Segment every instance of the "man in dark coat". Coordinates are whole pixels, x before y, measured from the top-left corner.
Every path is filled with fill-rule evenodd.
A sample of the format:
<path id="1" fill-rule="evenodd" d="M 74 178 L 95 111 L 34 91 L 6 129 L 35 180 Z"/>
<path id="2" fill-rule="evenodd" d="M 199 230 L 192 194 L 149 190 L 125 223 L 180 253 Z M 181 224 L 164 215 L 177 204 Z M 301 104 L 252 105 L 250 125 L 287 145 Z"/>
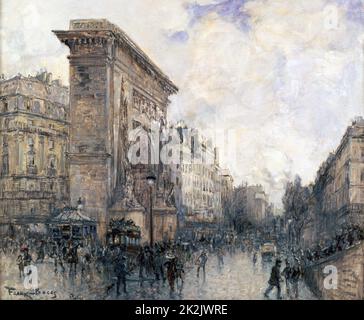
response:
<path id="1" fill-rule="evenodd" d="M 126 275 L 130 273 L 128 272 L 127 268 L 126 257 L 121 254 L 120 255 L 115 261 L 115 264 L 114 269 L 117 280 L 116 286 L 117 296 L 121 295 L 120 294 L 120 285 L 122 282 L 123 286 L 123 292 L 126 293 L 127 293 L 126 286 Z"/>
<path id="2" fill-rule="evenodd" d="M 221 247 L 217 249 L 217 253 L 218 265 L 218 269 L 221 270 L 224 264 L 224 253 L 222 248 Z"/>
<path id="3" fill-rule="evenodd" d="M 141 247 L 138 254 L 136 258 L 139 268 L 139 278 L 143 278 L 143 270 L 145 267 L 146 261 L 146 257 L 144 249 Z"/>
<path id="4" fill-rule="evenodd" d="M 167 260 L 164 265 L 167 269 L 167 277 L 170 288 L 170 292 L 173 293 L 175 288 L 175 282 L 177 274 L 177 263 L 176 258 L 173 254 L 169 253 L 166 257 Z"/>
<path id="5" fill-rule="evenodd" d="M 18 255 L 17 259 L 17 263 L 19 270 L 19 276 L 21 279 L 24 275 L 24 264 L 23 255 L 21 254 L 19 255 Z"/>
<path id="6" fill-rule="evenodd" d="M 36 262 L 38 262 L 43 263 L 43 262 L 45 255 L 45 242 L 42 240 L 37 249 L 37 257 Z"/>
<path id="7" fill-rule="evenodd" d="M 278 259 L 277 258 L 275 265 L 272 267 L 271 274 L 270 278 L 268 282 L 269 285 L 264 294 L 265 298 L 269 298 L 269 294 L 274 287 L 278 288 L 277 289 L 277 299 L 281 299 L 281 289 L 280 285 L 281 279 L 280 273 L 281 261 Z"/>
<path id="8" fill-rule="evenodd" d="M 163 253 L 159 247 L 156 251 L 154 262 L 155 264 L 155 270 L 156 280 L 158 280 L 162 279 L 164 283 L 165 279 L 164 270 L 164 257 Z"/>
<path id="9" fill-rule="evenodd" d="M 287 296 L 290 296 L 290 284 L 292 272 L 292 268 L 288 260 L 289 259 L 286 259 L 285 264 L 286 265 L 282 273 L 285 279 L 286 291 Z"/>
<path id="10" fill-rule="evenodd" d="M 29 266 L 33 260 L 32 261 L 32 257 L 29 253 L 29 249 L 26 247 L 25 249 L 24 247 L 23 254 L 23 263 L 24 267 Z"/>
<path id="11" fill-rule="evenodd" d="M 208 259 L 207 255 L 205 250 L 203 250 L 201 254 L 197 259 L 196 264 L 198 265 L 197 270 L 197 277 L 199 277 L 200 270 L 202 267 L 203 274 L 203 278 L 205 281 L 206 275 L 205 271 L 206 265 L 206 263 Z"/>
<path id="12" fill-rule="evenodd" d="M 302 270 L 299 259 L 298 260 L 296 257 L 294 266 L 292 268 L 291 280 L 292 288 L 293 293 L 295 298 L 298 299 L 299 294 L 298 290 L 298 286 L 299 280 L 302 274 Z"/>

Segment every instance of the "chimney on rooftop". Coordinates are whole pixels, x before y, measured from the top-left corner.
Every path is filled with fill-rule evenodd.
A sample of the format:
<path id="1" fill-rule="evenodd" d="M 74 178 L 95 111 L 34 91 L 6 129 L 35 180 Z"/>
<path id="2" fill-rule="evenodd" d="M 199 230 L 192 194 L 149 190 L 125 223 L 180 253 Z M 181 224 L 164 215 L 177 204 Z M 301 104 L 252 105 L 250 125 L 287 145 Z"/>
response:
<path id="1" fill-rule="evenodd" d="M 46 82 L 47 77 L 47 73 L 45 71 L 43 72 L 42 72 L 38 74 L 37 75 L 36 77 L 39 81 Z"/>
<path id="2" fill-rule="evenodd" d="M 49 86 L 51 84 L 52 80 L 52 73 L 46 73 L 46 82 Z"/>

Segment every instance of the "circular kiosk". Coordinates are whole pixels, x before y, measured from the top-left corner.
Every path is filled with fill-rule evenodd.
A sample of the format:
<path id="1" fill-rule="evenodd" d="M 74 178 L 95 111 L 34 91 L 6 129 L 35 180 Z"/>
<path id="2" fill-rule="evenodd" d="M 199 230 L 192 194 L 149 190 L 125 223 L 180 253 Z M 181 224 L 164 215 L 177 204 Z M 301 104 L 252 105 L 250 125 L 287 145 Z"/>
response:
<path id="1" fill-rule="evenodd" d="M 96 221 L 93 219 L 84 215 L 76 208 L 64 208 L 60 214 L 59 214 L 51 220 L 50 227 L 51 235 L 54 240 L 59 240 L 64 239 L 66 240 L 71 239 L 80 240 L 88 238 L 95 238 L 96 234 Z"/>

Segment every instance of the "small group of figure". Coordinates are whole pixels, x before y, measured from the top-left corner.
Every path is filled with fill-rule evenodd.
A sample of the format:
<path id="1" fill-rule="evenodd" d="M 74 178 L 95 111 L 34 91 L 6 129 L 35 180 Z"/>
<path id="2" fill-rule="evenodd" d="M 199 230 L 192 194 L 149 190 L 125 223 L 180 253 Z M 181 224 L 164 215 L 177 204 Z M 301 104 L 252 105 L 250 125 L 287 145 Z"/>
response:
<path id="1" fill-rule="evenodd" d="M 293 267 L 289 262 L 287 258 L 285 262 L 286 264 L 282 274 L 280 270 L 281 266 L 281 260 L 277 259 L 274 266 L 272 268 L 270 277 L 268 283 L 269 284 L 264 294 L 265 298 L 269 298 L 269 294 L 275 287 L 277 290 L 277 299 L 282 299 L 281 292 L 281 282 L 283 282 L 282 275 L 284 276 L 286 288 L 287 297 L 291 298 L 291 293 L 297 299 L 299 295 L 298 292 L 298 286 L 299 280 L 303 272 L 299 262 L 296 258 Z"/>
<path id="2" fill-rule="evenodd" d="M 164 264 L 165 268 L 166 266 L 168 283 L 170 287 L 170 293 L 172 294 L 175 290 L 175 285 L 176 283 L 178 287 L 178 282 L 180 279 L 181 283 L 180 290 L 182 290 L 184 282 L 184 270 L 183 265 L 174 254 L 170 253 L 167 253 L 166 257 L 166 261 Z"/>
<path id="3" fill-rule="evenodd" d="M 292 266 L 289 262 L 287 258 L 286 261 L 286 265 L 282 273 L 285 279 L 286 292 L 287 296 L 287 297 L 291 297 L 292 294 L 295 299 L 298 299 L 299 294 L 298 287 L 299 280 L 302 274 L 303 274 L 302 269 L 299 262 L 297 258 L 295 258 L 295 262 Z"/>
<path id="4" fill-rule="evenodd" d="M 137 263 L 139 267 L 139 272 L 140 286 L 142 286 L 145 279 L 144 275 L 150 277 L 151 285 L 156 281 L 163 280 L 163 282 L 167 280 L 170 287 L 170 291 L 172 294 L 175 290 L 175 284 L 181 281 L 181 288 L 183 287 L 184 279 L 184 268 L 183 264 L 181 260 L 174 252 L 174 250 L 170 250 L 166 247 L 162 246 L 156 244 L 153 250 L 148 246 L 141 248 L 136 258 Z"/>

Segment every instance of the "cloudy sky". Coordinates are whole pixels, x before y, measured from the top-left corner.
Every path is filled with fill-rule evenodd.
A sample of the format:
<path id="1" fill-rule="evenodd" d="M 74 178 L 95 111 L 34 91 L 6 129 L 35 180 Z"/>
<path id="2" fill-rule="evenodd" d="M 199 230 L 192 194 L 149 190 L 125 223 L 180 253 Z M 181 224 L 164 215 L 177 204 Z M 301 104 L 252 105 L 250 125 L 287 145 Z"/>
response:
<path id="1" fill-rule="evenodd" d="M 169 115 L 170 120 L 184 119 L 192 125 L 205 130 L 217 129 L 219 139 L 225 131 L 225 138 L 216 141 L 221 150 L 220 160 L 233 172 L 236 185 L 242 181 L 264 184 L 272 199 L 279 207 L 284 184 L 296 174 L 301 175 L 305 183 L 312 181 L 320 164 L 337 145 L 351 119 L 363 113 L 363 54 L 364 0 L 128 0 L 47 0 L 1 0 L 1 70 L 8 76 L 21 72 L 26 75 L 44 68 L 68 83 L 67 48 L 61 45 L 52 33 L 51 29 L 68 29 L 69 19 L 84 18 L 107 18 L 128 33 L 180 88 L 179 94 L 173 97 Z M 232 155 L 229 149 L 237 151 Z"/>

